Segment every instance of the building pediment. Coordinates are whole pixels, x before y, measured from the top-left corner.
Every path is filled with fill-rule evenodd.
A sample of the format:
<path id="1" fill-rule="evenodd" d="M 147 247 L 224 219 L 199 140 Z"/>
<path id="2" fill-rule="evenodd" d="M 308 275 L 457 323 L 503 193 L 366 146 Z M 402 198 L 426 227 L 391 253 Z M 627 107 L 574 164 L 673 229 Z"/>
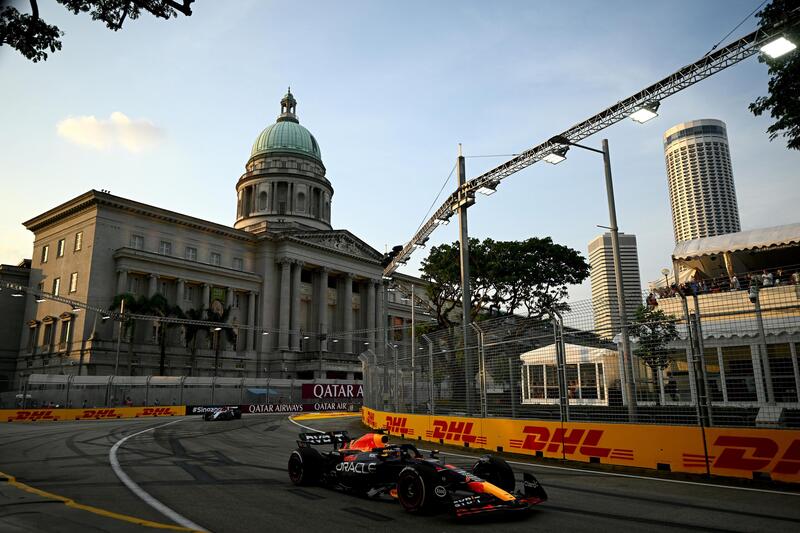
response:
<path id="1" fill-rule="evenodd" d="M 336 231 L 326 231 L 295 233 L 291 234 L 290 239 L 330 250 L 336 252 L 373 261 L 381 260 L 382 254 L 349 232 L 344 230 L 338 230 Z"/>

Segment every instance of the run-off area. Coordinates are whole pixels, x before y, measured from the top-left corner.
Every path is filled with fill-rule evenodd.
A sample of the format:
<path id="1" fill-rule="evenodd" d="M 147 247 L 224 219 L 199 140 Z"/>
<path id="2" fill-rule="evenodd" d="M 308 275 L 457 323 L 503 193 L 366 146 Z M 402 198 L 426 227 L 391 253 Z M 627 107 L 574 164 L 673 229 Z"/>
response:
<path id="1" fill-rule="evenodd" d="M 137 432 L 115 450 L 120 469 L 144 492 L 179 515 L 211 532 L 344 530 L 389 531 L 412 528 L 416 531 L 454 531 L 463 527 L 448 515 L 414 516 L 405 513 L 397 503 L 388 499 L 370 500 L 318 487 L 294 487 L 289 481 L 285 466 L 300 429 L 283 415 L 246 415 L 240 420 L 207 423 L 200 417 L 188 417 L 180 421 L 148 420 L 91 421 L 43 424 L 4 424 L 0 426 L 0 472 L 14 476 L 19 483 L 90 506 L 94 511 L 66 506 L 62 502 L 0 481 L 0 531 L 139 531 L 152 528 L 118 518 L 123 515 L 161 524 L 175 524 L 120 481 L 108 459 L 113 444 Z M 535 474 L 551 498 L 523 519 L 503 522 L 502 531 L 600 531 L 624 528 L 628 531 L 800 531 L 800 495 L 631 477 L 512 463 L 519 479 L 525 470 Z M 356 417 L 327 420 L 303 420 L 303 425 L 324 430 L 345 429 L 354 437 L 368 431 Z M 472 451 L 459 450 L 455 456 L 444 452 L 449 463 L 470 468 Z M 497 530 L 496 520 L 467 526 L 475 530 Z"/>

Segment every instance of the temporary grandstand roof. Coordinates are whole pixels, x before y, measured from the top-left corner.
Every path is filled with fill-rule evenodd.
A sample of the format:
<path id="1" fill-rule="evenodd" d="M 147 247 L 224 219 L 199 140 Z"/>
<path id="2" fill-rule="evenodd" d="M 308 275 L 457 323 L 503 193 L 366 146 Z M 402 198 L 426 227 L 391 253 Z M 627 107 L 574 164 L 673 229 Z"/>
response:
<path id="1" fill-rule="evenodd" d="M 674 249 L 672 256 L 674 260 L 684 260 L 717 254 L 747 250 L 758 250 L 776 248 L 791 245 L 800 245 L 800 223 L 757 229 L 740 232 L 679 242 Z"/>
<path id="2" fill-rule="evenodd" d="M 565 343 L 566 364 L 605 362 L 604 358 L 608 356 L 616 356 L 617 352 L 603 348 Z M 520 354 L 520 360 L 525 364 L 544 364 L 550 362 L 554 362 L 556 357 L 556 347 L 554 343 L 540 348 Z"/>

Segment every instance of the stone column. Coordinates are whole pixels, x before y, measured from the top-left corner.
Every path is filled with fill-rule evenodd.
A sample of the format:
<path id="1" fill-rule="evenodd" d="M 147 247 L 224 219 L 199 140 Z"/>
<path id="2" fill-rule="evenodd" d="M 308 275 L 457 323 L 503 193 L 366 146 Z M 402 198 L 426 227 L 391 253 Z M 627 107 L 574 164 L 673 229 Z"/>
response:
<path id="1" fill-rule="evenodd" d="M 287 257 L 280 260 L 281 268 L 281 279 L 279 309 L 279 350 L 289 350 L 289 329 L 290 307 L 290 276 L 291 262 Z"/>
<path id="2" fill-rule="evenodd" d="M 327 341 L 324 337 L 328 331 L 327 315 L 328 305 L 328 277 L 329 269 L 325 267 L 321 267 L 319 271 L 318 282 L 319 288 L 317 298 L 318 302 L 319 328 L 320 339 L 319 344 L 320 351 L 327 351 Z"/>
<path id="3" fill-rule="evenodd" d="M 343 329 L 345 333 L 344 338 L 344 347 L 343 351 L 346 353 L 353 353 L 353 341 L 352 337 L 353 323 L 352 298 L 353 294 L 353 273 L 345 273 L 343 278 L 344 288 L 344 295 L 342 303 L 343 323 Z"/>
<path id="4" fill-rule="evenodd" d="M 176 283 L 176 300 L 175 305 L 182 309 L 183 309 L 183 304 L 185 296 L 185 279 L 179 278 Z"/>
<path id="5" fill-rule="evenodd" d="M 252 328 L 255 324 L 255 306 L 256 294 L 253 290 L 248 293 L 248 306 L 247 325 Z M 251 328 L 246 331 L 246 350 L 248 351 L 253 349 L 253 344 L 254 332 Z"/>
<path id="6" fill-rule="evenodd" d="M 362 308 L 366 315 L 367 342 L 369 343 L 368 348 L 377 354 L 376 338 L 376 334 L 375 330 L 376 324 L 375 320 L 376 316 L 376 284 L 374 280 L 368 279 L 366 282 L 367 293 L 366 304 L 366 309 Z M 361 351 L 360 346 L 358 351 Z"/>
<path id="7" fill-rule="evenodd" d="M 207 309 L 209 307 L 210 293 L 210 285 L 206 283 L 202 284 L 202 294 L 201 298 L 200 307 Z"/>
<path id="8" fill-rule="evenodd" d="M 301 275 L 303 263 L 297 260 L 294 265 L 292 273 L 291 294 L 291 322 L 290 326 L 291 334 L 291 349 L 295 351 L 300 351 L 300 331 L 301 327 L 300 322 L 300 291 Z"/>
<path id="9" fill-rule="evenodd" d="M 148 293 L 148 297 L 152 297 L 157 293 L 158 276 L 155 274 L 150 274 L 149 279 Z"/>
<path id="10" fill-rule="evenodd" d="M 117 280 L 117 294 L 122 294 L 128 292 L 127 283 L 127 279 L 128 271 L 124 269 L 118 269 L 117 272 L 118 277 Z"/>

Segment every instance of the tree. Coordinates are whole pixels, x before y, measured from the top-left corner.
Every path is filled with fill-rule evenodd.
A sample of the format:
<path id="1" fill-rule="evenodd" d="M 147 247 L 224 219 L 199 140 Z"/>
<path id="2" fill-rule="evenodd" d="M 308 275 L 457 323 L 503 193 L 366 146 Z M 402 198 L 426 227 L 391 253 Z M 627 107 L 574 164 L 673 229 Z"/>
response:
<path id="1" fill-rule="evenodd" d="M 228 305 L 221 313 L 217 312 L 213 309 L 206 309 L 206 317 L 209 322 L 219 323 L 219 325 L 213 328 L 208 328 L 213 330 L 215 334 L 215 348 L 214 369 L 213 374 L 216 378 L 218 365 L 220 349 L 220 336 L 224 334 L 229 343 L 236 343 L 236 335 L 233 329 L 227 322 L 232 308 Z"/>
<path id="2" fill-rule="evenodd" d="M 65 34 L 56 26 L 48 24 L 40 18 L 37 0 L 30 0 L 31 14 L 23 13 L 10 6 L 0 7 L 0 46 L 5 43 L 16 49 L 25 57 L 34 62 L 48 59 L 47 51 L 54 53 L 62 47 L 60 38 Z M 177 17 L 179 13 L 190 17 L 192 13 L 191 5 L 195 0 L 56 0 L 74 14 L 89 13 L 93 20 L 98 20 L 114 31 L 119 30 L 127 19 L 135 20 L 144 12 L 159 18 L 167 19 Z"/>
<path id="3" fill-rule="evenodd" d="M 163 318 L 168 318 L 173 317 L 178 318 L 182 318 L 183 314 L 180 307 L 170 305 L 168 301 L 163 295 L 157 293 L 151 297 L 147 303 L 147 309 L 149 314 Z M 178 326 L 178 324 L 169 322 L 159 321 L 158 334 L 158 342 L 160 349 L 159 375 L 164 375 L 165 371 L 166 351 L 166 347 L 168 332 Z"/>
<path id="4" fill-rule="evenodd" d="M 554 243 L 550 237 L 540 238 L 531 238 L 521 241 L 470 240 L 470 312 L 473 319 L 488 309 L 496 309 L 511 313 L 523 308 L 529 316 L 541 317 L 554 308 L 563 308 L 568 285 L 580 283 L 588 277 L 589 266 L 579 252 L 568 247 Z M 454 325 L 450 315 L 461 303 L 459 242 L 432 247 L 428 256 L 422 262 L 422 278 L 429 282 L 426 288 L 440 328 L 448 328 Z"/>
<path id="5" fill-rule="evenodd" d="M 208 331 L 208 327 L 195 324 L 185 324 L 183 332 L 186 346 L 190 348 L 190 375 L 194 375 L 195 366 L 197 337 L 199 332 L 204 331 Z M 204 320 L 205 314 L 205 310 L 202 306 L 198 309 L 189 309 L 185 311 L 183 318 L 191 320 L 200 321 Z"/>
<path id="6" fill-rule="evenodd" d="M 638 342 L 633 354 L 637 356 L 655 372 L 662 370 L 668 367 L 671 361 L 667 349 L 668 343 L 678 338 L 678 334 L 675 324 L 676 318 L 659 309 L 641 306 L 637 309 L 633 323 L 629 327 L 629 332 L 632 337 L 638 338 Z"/>
<path id="7" fill-rule="evenodd" d="M 748 106 L 753 115 L 759 116 L 768 111 L 775 122 L 767 128 L 770 140 L 776 139 L 779 135 L 787 138 L 787 148 L 800 150 L 800 53 L 795 52 L 773 59 L 763 54 L 759 54 L 759 61 L 767 64 L 770 77 L 768 84 L 769 95 L 759 97 Z M 760 20 L 760 27 L 765 30 L 785 21 L 791 11 L 797 11 L 798 7 L 797 0 L 774 0 L 756 15 Z M 800 42 L 800 27 L 796 26 L 785 31 L 785 37 L 796 44 Z"/>

